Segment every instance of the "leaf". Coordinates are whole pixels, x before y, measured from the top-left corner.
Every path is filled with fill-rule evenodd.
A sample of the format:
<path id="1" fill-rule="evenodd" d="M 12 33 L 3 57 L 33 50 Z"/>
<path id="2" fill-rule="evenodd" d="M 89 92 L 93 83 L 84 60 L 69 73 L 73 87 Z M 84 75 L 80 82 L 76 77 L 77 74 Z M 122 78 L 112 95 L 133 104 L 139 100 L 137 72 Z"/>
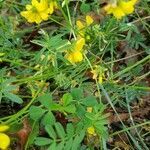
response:
<path id="1" fill-rule="evenodd" d="M 72 150 L 78 150 L 81 142 L 82 142 L 83 139 L 85 135 L 85 132 L 83 131 L 81 131 L 80 135 L 77 135 L 74 140 L 72 146 Z"/>
<path id="2" fill-rule="evenodd" d="M 43 95 L 39 97 L 38 96 L 38 101 L 40 101 L 40 103 L 44 106 L 49 109 L 51 105 L 52 101 L 52 95 L 49 93 Z"/>
<path id="3" fill-rule="evenodd" d="M 31 106 L 29 110 L 30 117 L 34 120 L 36 121 L 36 120 L 40 119 L 45 112 L 46 110 L 43 109 L 37 106 Z"/>
<path id="4" fill-rule="evenodd" d="M 17 136 L 19 137 L 19 141 L 21 148 L 22 150 L 28 138 L 29 134 L 31 131 L 31 126 L 30 126 L 28 121 L 26 117 L 23 121 L 23 128 L 21 129 L 17 132 Z"/>
<path id="5" fill-rule="evenodd" d="M 73 138 L 69 138 L 65 145 L 64 150 L 71 150 L 73 141 Z"/>
<path id="6" fill-rule="evenodd" d="M 75 105 L 71 104 L 73 105 L 69 105 L 64 108 L 64 111 L 68 113 L 75 113 L 76 112 L 76 108 Z"/>
<path id="7" fill-rule="evenodd" d="M 72 123 L 68 123 L 66 129 L 68 139 L 71 139 L 69 138 L 73 137 L 74 133 L 74 127 Z"/>
<path id="8" fill-rule="evenodd" d="M 33 144 L 35 139 L 39 133 L 39 122 L 35 122 L 35 120 L 32 127 L 32 132 L 30 134 L 28 138 L 28 144 L 29 146 Z"/>
<path id="9" fill-rule="evenodd" d="M 49 125 L 49 124 L 45 126 L 45 129 L 47 133 L 48 133 L 51 138 L 55 140 L 57 138 L 56 133 L 51 125 Z"/>
<path id="10" fill-rule="evenodd" d="M 55 125 L 53 124 L 57 121 L 56 120 L 52 112 L 49 111 L 49 112 L 45 114 L 42 120 L 42 124 L 45 125 L 49 124 L 50 125 Z"/>
<path id="11" fill-rule="evenodd" d="M 49 145 L 51 142 L 49 138 L 41 137 L 37 137 L 34 143 L 39 146 L 42 146 Z"/>
<path id="12" fill-rule="evenodd" d="M 56 142 L 54 140 L 50 146 L 49 146 L 48 150 L 57 150 L 56 146 Z"/>
<path id="13" fill-rule="evenodd" d="M 18 96 L 14 94 L 6 92 L 4 92 L 4 96 L 11 100 L 11 101 L 16 103 L 21 104 L 23 103 L 23 100 Z"/>
<path id="14" fill-rule="evenodd" d="M 59 150 L 63 150 L 64 148 L 64 141 L 60 142 L 58 145 L 57 143 L 57 148 L 55 149 Z"/>
<path id="15" fill-rule="evenodd" d="M 83 105 L 78 105 L 77 107 L 77 111 L 76 112 L 78 117 L 83 118 L 86 112 L 85 107 L 81 106 Z"/>
<path id="16" fill-rule="evenodd" d="M 2 93 L 0 91 L 0 102 L 1 104 L 2 97 Z"/>
<path id="17" fill-rule="evenodd" d="M 71 90 L 71 94 L 73 98 L 74 99 L 78 101 L 83 98 L 83 90 L 80 88 L 75 88 Z"/>
<path id="18" fill-rule="evenodd" d="M 98 104 L 97 100 L 96 99 L 94 96 L 89 96 L 85 98 L 84 97 L 82 104 L 86 105 L 87 106 L 94 106 Z"/>
<path id="19" fill-rule="evenodd" d="M 65 106 L 66 106 L 71 103 L 73 99 L 71 94 L 69 93 L 65 93 L 67 94 L 64 94 L 62 98 L 63 104 Z"/>
<path id="20" fill-rule="evenodd" d="M 86 112 L 85 116 L 89 119 L 91 120 L 95 120 L 96 118 L 95 119 L 95 114 L 87 112 Z"/>
<path id="21" fill-rule="evenodd" d="M 80 7 L 81 12 L 84 14 L 85 14 L 91 11 L 90 5 L 83 2 Z"/>
<path id="22" fill-rule="evenodd" d="M 63 139 L 65 138 L 65 132 L 63 127 L 60 123 L 56 122 L 58 123 L 55 123 L 55 126 L 58 136 Z"/>

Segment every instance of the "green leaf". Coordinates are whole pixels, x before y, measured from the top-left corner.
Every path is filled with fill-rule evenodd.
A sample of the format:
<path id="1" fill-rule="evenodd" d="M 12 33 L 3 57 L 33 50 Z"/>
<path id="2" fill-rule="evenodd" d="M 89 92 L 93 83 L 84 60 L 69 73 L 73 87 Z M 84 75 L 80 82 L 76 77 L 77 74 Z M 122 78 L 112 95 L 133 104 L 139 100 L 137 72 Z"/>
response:
<path id="1" fill-rule="evenodd" d="M 58 144 L 57 145 L 57 150 L 63 150 L 64 148 L 64 141 L 63 141 Z"/>
<path id="2" fill-rule="evenodd" d="M 95 120 L 96 118 L 95 119 L 95 114 L 87 112 L 86 112 L 85 116 L 89 119 L 91 120 Z"/>
<path id="3" fill-rule="evenodd" d="M 45 128 L 46 132 L 48 133 L 51 138 L 55 140 L 57 138 L 56 133 L 51 125 L 46 125 Z"/>
<path id="4" fill-rule="evenodd" d="M 64 150 L 71 150 L 73 141 L 73 138 L 69 138 L 65 145 Z"/>
<path id="5" fill-rule="evenodd" d="M 97 100 L 96 99 L 94 96 L 89 96 L 85 98 L 84 97 L 82 104 L 86 105 L 87 106 L 94 106 L 98 104 Z"/>
<path id="6" fill-rule="evenodd" d="M 78 150 L 80 145 L 80 144 L 82 141 L 85 135 L 85 132 L 83 131 L 81 131 L 81 133 L 75 137 L 75 138 L 72 145 L 72 150 Z"/>
<path id="7" fill-rule="evenodd" d="M 55 126 L 58 136 L 63 139 L 65 138 L 65 132 L 63 127 L 60 123 L 56 122 L 58 123 L 55 123 Z"/>
<path id="8" fill-rule="evenodd" d="M 85 14 L 91 11 L 90 4 L 87 4 L 83 2 L 80 7 L 81 12 L 84 14 Z"/>
<path id="9" fill-rule="evenodd" d="M 32 127 L 32 131 L 29 136 L 28 139 L 28 145 L 32 145 L 33 144 L 35 139 L 39 133 L 39 122 L 34 122 Z"/>
<path id="10" fill-rule="evenodd" d="M 52 101 L 52 95 L 49 93 L 43 95 L 39 97 L 38 96 L 38 101 L 40 101 L 40 103 L 44 106 L 49 109 L 51 105 Z"/>
<path id="11" fill-rule="evenodd" d="M 54 140 L 50 146 L 49 146 L 48 150 L 57 150 L 56 146 L 56 142 Z"/>
<path id="12" fill-rule="evenodd" d="M 41 137 L 37 137 L 35 141 L 35 144 L 39 146 L 42 146 L 49 145 L 51 142 L 49 138 Z"/>
<path id="13" fill-rule="evenodd" d="M 42 117 L 43 113 L 44 114 L 46 110 L 43 109 L 37 106 L 31 106 L 29 110 L 30 117 L 34 120 L 36 121 L 37 120 Z"/>
<path id="14" fill-rule="evenodd" d="M 18 96 L 14 94 L 5 92 L 4 95 L 6 97 L 11 100 L 11 101 L 16 103 L 21 104 L 23 103 L 23 100 Z"/>
<path id="15" fill-rule="evenodd" d="M 73 98 L 74 99 L 78 101 L 83 98 L 83 90 L 80 88 L 75 88 L 71 90 L 71 94 Z"/>
<path id="16" fill-rule="evenodd" d="M 0 102 L 1 104 L 2 97 L 2 93 L 0 91 Z"/>
<path id="17" fill-rule="evenodd" d="M 74 127 L 72 123 L 68 123 L 66 129 L 68 139 L 71 139 L 69 138 L 73 137 L 74 133 Z"/>
<path id="18" fill-rule="evenodd" d="M 64 94 L 62 98 L 63 104 L 65 106 L 66 106 L 71 103 L 73 99 L 71 94 L 69 93 L 65 93 L 67 94 Z"/>
<path id="19" fill-rule="evenodd" d="M 49 111 L 49 112 L 45 114 L 42 120 L 42 124 L 45 125 L 49 124 L 50 125 L 54 125 L 56 121 L 54 116 L 52 112 Z"/>
<path id="20" fill-rule="evenodd" d="M 83 118 L 86 112 L 85 107 L 81 106 L 83 105 L 78 105 L 77 107 L 77 111 L 76 112 L 78 117 Z"/>
<path id="21" fill-rule="evenodd" d="M 76 112 L 76 108 L 75 105 L 71 104 L 73 105 L 69 105 L 65 107 L 64 106 L 64 111 L 68 113 L 75 113 Z"/>

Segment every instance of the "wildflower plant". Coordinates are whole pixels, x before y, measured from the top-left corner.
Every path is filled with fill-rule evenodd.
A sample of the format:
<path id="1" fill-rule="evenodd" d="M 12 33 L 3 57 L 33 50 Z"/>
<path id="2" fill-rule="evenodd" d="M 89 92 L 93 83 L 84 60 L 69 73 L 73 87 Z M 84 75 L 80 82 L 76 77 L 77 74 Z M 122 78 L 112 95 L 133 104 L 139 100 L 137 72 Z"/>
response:
<path id="1" fill-rule="evenodd" d="M 14 1 L 6 0 L 0 2 L 0 80 L 0 149 L 4 150 L 13 149 L 66 150 L 123 149 L 125 144 L 130 149 L 149 149 L 148 137 L 149 129 L 143 127 L 150 124 L 148 116 L 149 112 L 149 61 L 150 63 L 149 40 L 150 35 L 149 24 L 150 13 L 149 6 L 149 1 L 145 0 L 141 1 L 135 0 L 111 0 L 107 1 L 91 0 L 42 0 Z"/>

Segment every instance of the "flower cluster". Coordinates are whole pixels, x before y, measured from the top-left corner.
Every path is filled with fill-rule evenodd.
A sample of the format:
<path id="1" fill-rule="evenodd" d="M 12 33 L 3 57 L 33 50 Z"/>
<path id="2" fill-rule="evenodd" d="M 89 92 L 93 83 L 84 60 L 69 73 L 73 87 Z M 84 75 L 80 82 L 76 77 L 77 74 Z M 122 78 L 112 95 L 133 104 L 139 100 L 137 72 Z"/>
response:
<path id="1" fill-rule="evenodd" d="M 6 131 L 10 128 L 9 127 L 5 125 L 0 125 L 0 149 L 5 150 L 7 149 L 10 144 L 10 140 L 9 136 L 4 133 Z"/>
<path id="2" fill-rule="evenodd" d="M 114 3 L 110 3 L 104 7 L 104 8 L 107 13 L 108 14 L 112 14 L 118 19 L 120 19 L 125 16 L 129 14 L 133 13 L 134 9 L 134 5 L 136 4 L 137 0 L 131 0 L 127 1 L 123 0 L 116 0 L 114 1 L 112 2 Z"/>
<path id="3" fill-rule="evenodd" d="M 76 23 L 77 29 L 79 33 L 79 36 L 86 38 L 86 31 L 87 27 L 88 27 L 93 23 L 93 19 L 90 15 L 86 15 L 85 20 L 85 22 L 80 21 L 82 20 L 77 20 Z"/>
<path id="4" fill-rule="evenodd" d="M 37 1 L 39 0 L 32 0 L 30 5 L 28 5 L 30 4 L 26 5 L 26 11 L 23 11 L 22 10 L 21 15 L 26 18 L 29 23 L 34 23 L 34 22 L 38 24 L 42 22 L 43 21 L 49 20 L 48 19 L 49 15 L 53 13 L 55 8 L 57 8 L 57 4 L 55 0 L 43 0 Z"/>
<path id="5" fill-rule="evenodd" d="M 70 50 L 68 51 L 67 52 L 65 56 L 65 57 L 70 63 L 74 64 L 82 61 L 83 59 L 83 48 L 85 44 L 86 32 L 86 28 L 92 24 L 93 22 L 93 20 L 91 16 L 87 15 L 85 20 L 87 21 L 83 22 L 79 20 L 77 20 L 76 24 L 78 32 L 79 33 L 77 37 L 77 40 L 73 41 L 74 42 L 70 45 L 72 45 Z"/>
<path id="6" fill-rule="evenodd" d="M 81 62 L 83 60 L 83 56 L 82 51 L 83 47 L 85 44 L 85 39 L 83 38 L 79 38 L 79 39 L 74 41 L 72 44 L 70 51 L 67 51 L 66 55 L 65 56 L 65 57 L 69 62 L 73 64 L 79 62 Z"/>

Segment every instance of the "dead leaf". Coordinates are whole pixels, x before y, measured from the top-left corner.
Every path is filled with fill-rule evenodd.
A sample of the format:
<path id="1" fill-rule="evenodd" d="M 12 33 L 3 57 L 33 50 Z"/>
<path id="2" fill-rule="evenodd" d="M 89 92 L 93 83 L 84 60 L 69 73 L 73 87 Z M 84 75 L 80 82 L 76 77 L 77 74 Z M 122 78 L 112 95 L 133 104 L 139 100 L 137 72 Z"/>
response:
<path id="1" fill-rule="evenodd" d="M 17 134 L 17 135 L 19 139 L 20 149 L 23 150 L 23 148 L 28 138 L 30 131 L 31 133 L 31 128 L 27 118 L 26 117 L 23 121 L 23 128 L 18 131 Z"/>

